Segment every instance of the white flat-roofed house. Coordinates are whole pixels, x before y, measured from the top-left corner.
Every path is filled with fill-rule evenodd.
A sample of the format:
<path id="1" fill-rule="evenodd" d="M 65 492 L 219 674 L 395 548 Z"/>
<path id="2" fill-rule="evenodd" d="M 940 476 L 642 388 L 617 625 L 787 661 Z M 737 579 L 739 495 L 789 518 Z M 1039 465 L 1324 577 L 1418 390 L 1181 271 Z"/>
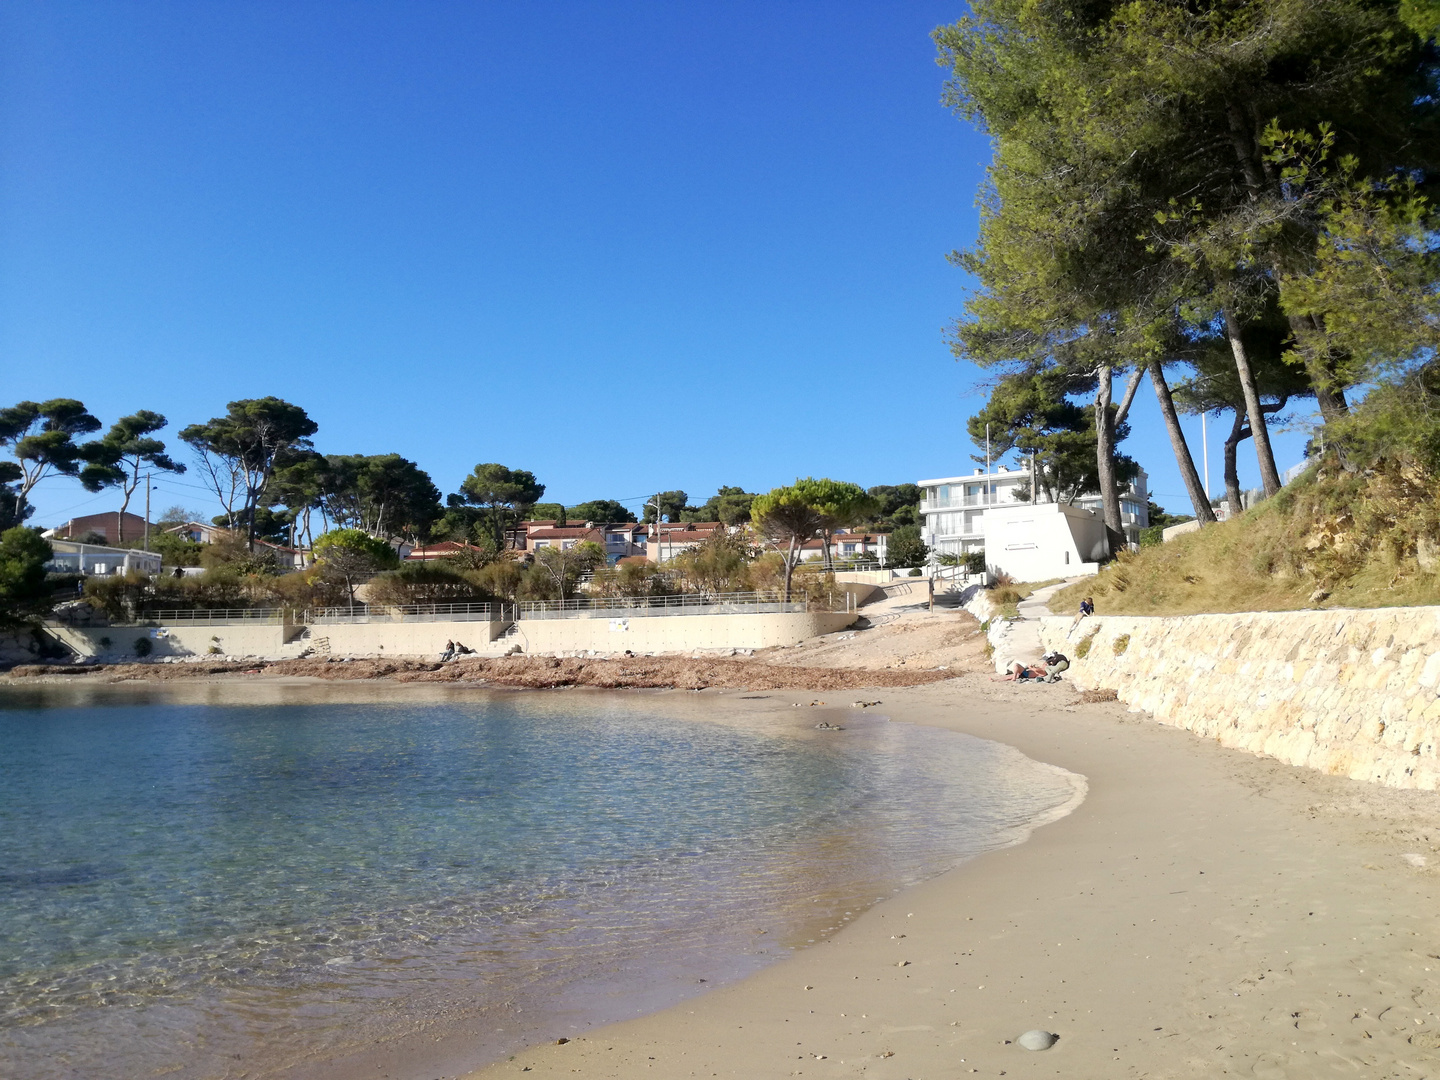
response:
<path id="1" fill-rule="evenodd" d="M 50 540 L 53 558 L 46 565 L 47 571 L 59 573 L 78 573 L 88 576 L 108 576 L 123 575 L 132 571 L 152 575 L 158 574 L 161 569 L 162 558 L 160 554 L 141 550 L 87 544 L 56 538 Z"/>
<path id="2" fill-rule="evenodd" d="M 918 481 L 923 493 L 920 507 L 922 539 L 934 552 L 960 554 L 986 547 L 984 520 L 988 509 L 1033 504 L 1017 497 L 1017 490 L 1030 488 L 1030 473 L 1026 470 L 1012 470 L 1002 466 L 991 473 L 977 468 L 972 475 Z M 1122 521 L 1127 543 L 1138 544 L 1140 531 L 1148 526 L 1148 478 L 1142 469 L 1133 484 L 1122 489 L 1120 496 Z M 1067 505 L 1102 513 L 1100 495 L 1086 495 Z"/>
<path id="3" fill-rule="evenodd" d="M 984 519 L 984 547 L 987 566 L 993 573 L 1002 571 L 1018 581 L 1041 581 L 1094 574 L 1109 554 L 1109 542 L 1103 518 L 1098 511 L 1063 503 L 1026 503 L 1018 501 L 990 508 Z"/>

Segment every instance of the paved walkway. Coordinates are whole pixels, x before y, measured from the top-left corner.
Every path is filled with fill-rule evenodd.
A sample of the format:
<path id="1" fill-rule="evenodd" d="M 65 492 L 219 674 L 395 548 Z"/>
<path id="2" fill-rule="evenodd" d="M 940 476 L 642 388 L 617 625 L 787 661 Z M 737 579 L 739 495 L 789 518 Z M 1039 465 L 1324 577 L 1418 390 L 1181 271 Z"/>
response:
<path id="1" fill-rule="evenodd" d="M 1015 662 L 1031 665 L 1038 663 L 1044 651 L 1040 637 L 1040 618 L 1053 614 L 1048 607 L 1048 600 L 1058 590 L 1065 587 L 1070 582 L 1063 582 L 1041 588 L 1017 604 L 1019 618 L 1009 623 L 1005 634 L 994 642 L 996 651 L 997 671 L 1007 670 Z"/>

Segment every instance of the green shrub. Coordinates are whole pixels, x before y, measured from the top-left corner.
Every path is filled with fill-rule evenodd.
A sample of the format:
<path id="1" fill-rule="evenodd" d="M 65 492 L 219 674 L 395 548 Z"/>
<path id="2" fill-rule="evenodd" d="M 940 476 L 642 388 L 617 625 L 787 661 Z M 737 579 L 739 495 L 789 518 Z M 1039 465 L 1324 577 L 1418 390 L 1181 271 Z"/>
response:
<path id="1" fill-rule="evenodd" d="M 1088 656 L 1097 631 L 1087 636 L 1077 643 L 1074 650 L 1075 654 L 1078 659 L 1084 659 Z"/>
<path id="2" fill-rule="evenodd" d="M 436 560 L 407 563 L 395 570 L 378 575 L 370 581 L 368 588 L 368 603 L 380 605 L 396 605 L 438 603 L 482 603 L 492 599 L 492 594 L 477 585 L 464 574 L 443 562 Z"/>
<path id="3" fill-rule="evenodd" d="M 1127 651 L 1130 640 L 1130 634 L 1123 634 L 1115 638 L 1112 643 L 1112 650 L 1114 655 L 1118 657 L 1122 655 Z"/>

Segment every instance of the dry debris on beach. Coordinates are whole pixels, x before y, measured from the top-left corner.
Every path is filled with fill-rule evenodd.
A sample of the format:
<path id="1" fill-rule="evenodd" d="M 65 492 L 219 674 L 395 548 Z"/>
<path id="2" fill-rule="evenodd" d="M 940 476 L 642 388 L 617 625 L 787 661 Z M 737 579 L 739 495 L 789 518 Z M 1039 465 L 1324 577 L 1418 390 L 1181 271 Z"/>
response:
<path id="1" fill-rule="evenodd" d="M 360 659 L 342 661 L 310 658 L 267 662 L 202 662 L 175 664 L 68 665 L 24 665 L 7 673 L 13 678 L 84 675 L 96 681 L 169 681 L 203 677 L 261 675 L 270 677 L 460 683 L 539 689 L 573 686 L 605 688 L 762 689 L 842 690 L 876 686 L 911 686 L 950 678 L 950 670 L 885 670 L 778 665 L 750 659 L 669 657 L 665 656 L 616 659 L 531 657 L 518 656 L 492 659 L 465 659 L 443 663 L 437 661 Z"/>

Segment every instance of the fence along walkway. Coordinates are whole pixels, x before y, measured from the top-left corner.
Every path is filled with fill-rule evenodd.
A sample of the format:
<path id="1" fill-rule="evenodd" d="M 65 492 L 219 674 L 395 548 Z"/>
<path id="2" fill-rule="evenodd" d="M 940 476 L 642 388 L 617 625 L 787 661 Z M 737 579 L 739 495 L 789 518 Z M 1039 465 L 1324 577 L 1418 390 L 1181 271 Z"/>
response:
<path id="1" fill-rule="evenodd" d="M 270 608 L 214 609 L 166 609 L 143 611 L 136 614 L 134 622 L 141 625 L 174 625 L 178 624 L 201 625 L 214 625 L 239 623 L 280 624 L 285 621 L 286 608 Z"/>
<path id="2" fill-rule="evenodd" d="M 165 609 L 138 613 L 135 622 L 142 624 L 214 625 L 240 623 L 261 624 L 328 625 L 380 623 L 481 622 L 545 619 L 588 619 L 688 615 L 802 613 L 810 608 L 805 600 L 780 601 L 758 592 L 654 597 L 586 597 L 563 601 L 452 604 L 370 605 L 292 610 L 281 608 L 225 609 Z M 850 610 L 851 597 L 848 591 L 835 597 L 845 596 L 846 610 Z"/>
<path id="3" fill-rule="evenodd" d="M 519 619 L 625 618 L 676 615 L 744 614 L 805 612 L 809 609 L 806 601 L 781 601 L 756 592 L 736 592 L 655 597 L 588 597 L 562 601 L 544 601 L 522 602 L 511 606 Z"/>
<path id="4" fill-rule="evenodd" d="M 504 611 L 513 605 L 492 605 L 488 603 L 436 603 L 430 604 L 396 605 L 383 606 L 358 604 L 352 607 L 340 607 L 305 609 L 295 613 L 294 622 L 309 625 L 329 625 L 367 623 L 481 622 L 504 621 Z"/>

